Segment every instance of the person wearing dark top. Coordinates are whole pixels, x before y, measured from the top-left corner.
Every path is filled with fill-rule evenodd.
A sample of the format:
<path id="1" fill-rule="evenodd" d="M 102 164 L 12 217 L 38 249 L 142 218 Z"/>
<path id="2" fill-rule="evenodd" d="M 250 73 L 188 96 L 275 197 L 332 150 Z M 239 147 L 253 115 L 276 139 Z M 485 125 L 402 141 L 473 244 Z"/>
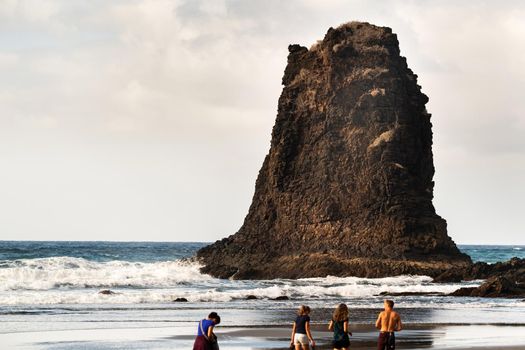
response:
<path id="1" fill-rule="evenodd" d="M 333 331 L 333 340 L 332 342 L 334 350 L 337 349 L 341 349 L 348 350 L 350 345 L 349 336 L 353 335 L 349 330 L 349 323 L 348 325 L 349 313 L 348 308 L 346 304 L 339 304 L 334 311 L 332 319 L 329 324 L 328 328 Z"/>
<path id="2" fill-rule="evenodd" d="M 214 327 L 221 322 L 220 316 L 215 312 L 213 312 L 208 315 L 208 318 L 200 321 L 198 327 L 197 332 L 197 336 L 194 343 L 193 350 L 211 350 L 218 349 L 217 343 L 217 339 L 213 331 Z"/>
<path id="3" fill-rule="evenodd" d="M 296 319 L 293 324 L 290 347 L 294 346 L 296 350 L 310 350 L 309 341 L 315 348 L 315 342 L 311 334 L 310 327 L 310 307 L 302 305 L 298 310 Z"/>

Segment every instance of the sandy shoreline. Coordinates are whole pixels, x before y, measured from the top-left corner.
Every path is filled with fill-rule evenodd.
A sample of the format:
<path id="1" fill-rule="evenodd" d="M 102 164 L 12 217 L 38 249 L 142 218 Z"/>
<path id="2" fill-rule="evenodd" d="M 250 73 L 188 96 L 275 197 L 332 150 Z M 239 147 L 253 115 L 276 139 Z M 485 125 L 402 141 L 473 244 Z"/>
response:
<path id="1" fill-rule="evenodd" d="M 408 324 L 403 331 L 397 334 L 397 349 L 404 349 L 492 349 L 525 350 L 525 326 L 511 325 L 426 325 Z M 229 330 L 225 329 L 223 333 L 223 338 L 243 338 L 250 337 L 266 339 L 275 343 L 282 342 L 284 346 L 264 348 L 268 349 L 287 349 L 287 343 L 290 336 L 290 329 L 285 327 L 255 327 Z M 351 349 L 375 349 L 378 332 L 370 325 L 352 325 Z M 317 343 L 317 349 L 330 349 L 332 333 L 326 330 L 326 326 L 317 324 L 312 327 L 314 337 Z"/>
<path id="2" fill-rule="evenodd" d="M 64 306 L 49 309 L 10 310 L 9 314 L 3 315 L 3 323 L 0 332 L 0 349 L 33 350 L 57 350 L 80 349 L 86 350 L 125 349 L 171 350 L 176 349 L 192 349 L 197 326 L 197 320 L 211 310 L 217 311 L 224 319 L 216 330 L 222 350 L 252 350 L 287 349 L 290 341 L 291 323 L 295 316 L 296 304 L 289 302 L 262 303 L 258 304 L 244 302 L 237 304 L 189 304 L 120 306 L 90 306 L 84 307 Z M 402 308 L 398 309 L 405 321 L 403 330 L 397 334 L 398 349 L 494 349 L 525 350 L 525 310 L 521 307 L 511 307 L 506 303 L 499 303 L 492 307 L 452 307 L 448 309 L 438 308 Z M 351 310 L 351 349 L 375 349 L 378 335 L 372 324 L 379 310 L 374 308 L 356 308 Z M 327 324 L 318 321 L 330 319 L 332 307 L 314 307 L 312 329 L 319 350 L 331 349 L 332 334 L 327 329 Z M 408 302 L 400 299 L 400 304 Z"/>
<path id="3" fill-rule="evenodd" d="M 172 327 L 70 330 L 39 332 L 28 332 L 0 334 L 0 349 L 40 350 L 49 349 L 73 349 L 80 348 L 88 350 L 115 349 L 149 349 L 153 350 L 176 349 L 192 349 L 195 327 L 186 325 L 182 327 Z M 408 324 L 404 330 L 397 335 L 397 349 L 454 349 L 458 350 L 477 349 L 525 350 L 525 325 L 428 325 Z M 222 350 L 256 349 L 260 350 L 279 349 L 288 349 L 290 334 L 290 328 L 286 326 L 273 326 L 271 327 L 218 327 L 217 332 Z M 351 349 L 372 349 L 376 348 L 377 331 L 368 325 L 352 325 Z M 315 324 L 312 328 L 314 337 L 317 343 L 317 349 L 330 349 L 331 333 L 326 330 L 326 325 Z"/>
<path id="4" fill-rule="evenodd" d="M 398 349 L 459 349 L 506 349 L 510 350 L 525 349 L 525 325 L 429 325 L 407 324 L 405 330 L 397 334 Z M 219 336 L 222 349 L 287 349 L 290 336 L 290 328 L 285 326 L 272 326 L 268 327 L 229 327 L 218 328 L 217 332 Z M 378 332 L 370 325 L 352 325 L 351 349 L 375 349 Z M 331 341 L 332 333 L 326 330 L 326 325 L 315 324 L 311 327 L 317 343 L 317 349 L 331 349 Z M 168 337 L 180 343 L 181 348 L 190 348 L 194 337 L 190 334 Z"/>

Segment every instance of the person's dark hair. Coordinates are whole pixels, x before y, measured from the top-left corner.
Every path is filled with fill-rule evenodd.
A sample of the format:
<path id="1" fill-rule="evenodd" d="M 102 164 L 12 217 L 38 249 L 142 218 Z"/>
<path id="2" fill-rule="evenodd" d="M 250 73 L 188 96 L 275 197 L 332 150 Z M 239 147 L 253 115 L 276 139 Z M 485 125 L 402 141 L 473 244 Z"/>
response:
<path id="1" fill-rule="evenodd" d="M 333 320 L 337 322 L 339 322 L 347 320 L 349 315 L 349 311 L 347 305 L 345 304 L 339 304 L 334 311 L 333 316 Z"/>
<path id="2" fill-rule="evenodd" d="M 309 314 L 311 310 L 309 306 L 303 305 L 301 305 L 298 310 L 297 313 L 299 316 L 306 315 L 308 315 Z"/>
<path id="3" fill-rule="evenodd" d="M 219 324 L 221 321 L 221 319 L 219 315 L 215 312 L 211 312 L 208 316 L 208 319 L 213 319 L 215 324 Z"/>
<path id="4" fill-rule="evenodd" d="M 385 301 L 390 308 L 393 308 L 394 306 L 394 301 L 392 300 L 385 300 Z"/>

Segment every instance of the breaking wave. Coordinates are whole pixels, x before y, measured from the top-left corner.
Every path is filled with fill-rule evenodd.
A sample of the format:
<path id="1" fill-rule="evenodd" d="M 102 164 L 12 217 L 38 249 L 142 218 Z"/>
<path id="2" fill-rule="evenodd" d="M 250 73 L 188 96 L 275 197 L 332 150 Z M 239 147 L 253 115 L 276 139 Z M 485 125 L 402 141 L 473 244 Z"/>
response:
<path id="1" fill-rule="evenodd" d="M 179 260 L 159 262 L 140 262 L 118 261 L 97 262 L 75 257 L 52 257 L 50 258 L 24 259 L 8 261 L 0 261 L 0 304 L 16 305 L 23 304 L 76 304 L 109 303 L 119 304 L 134 303 L 161 303 L 170 302 L 177 298 L 185 298 L 190 302 L 226 302 L 245 299 L 249 296 L 253 296 L 260 300 L 266 300 L 285 295 L 295 300 L 311 300 L 320 299 L 327 300 L 343 298 L 364 298 L 378 295 L 383 292 L 398 293 L 408 292 L 421 293 L 449 293 L 461 287 L 479 283 L 433 284 L 431 278 L 426 276 L 400 276 L 374 279 L 351 277 L 332 277 L 291 280 L 284 279 L 251 281 L 221 280 L 199 272 L 199 264 L 185 260 Z M 100 289 L 111 289 L 112 294 L 99 294 Z"/>
<path id="2" fill-rule="evenodd" d="M 0 290 L 48 290 L 60 288 L 108 288 L 112 287 L 131 288 L 161 288 L 203 281 L 211 279 L 209 275 L 204 275 L 199 272 L 199 265 L 181 260 L 150 263 L 121 261 L 97 262 L 81 258 L 67 257 L 54 257 L 50 258 L 41 258 L 0 262 Z"/>

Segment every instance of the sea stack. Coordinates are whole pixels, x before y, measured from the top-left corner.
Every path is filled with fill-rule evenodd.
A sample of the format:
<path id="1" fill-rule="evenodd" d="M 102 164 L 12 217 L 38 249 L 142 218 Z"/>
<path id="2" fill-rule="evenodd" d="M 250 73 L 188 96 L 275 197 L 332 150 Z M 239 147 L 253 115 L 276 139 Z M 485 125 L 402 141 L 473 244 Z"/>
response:
<path id="1" fill-rule="evenodd" d="M 380 277 L 403 274 L 421 274 L 436 276 L 450 268 L 471 265 L 470 257 L 460 252 L 447 233 L 446 221 L 436 214 L 432 201 L 434 172 L 430 115 L 425 108 L 428 99 L 417 83 L 417 76 L 409 69 L 405 58 L 401 56 L 397 37 L 390 28 L 375 26 L 367 23 L 351 22 L 328 30 L 324 38 L 309 49 L 299 45 L 290 45 L 287 65 L 282 82 L 284 87 L 278 103 L 278 113 L 272 133 L 271 147 L 257 178 L 253 200 L 243 225 L 238 232 L 198 251 L 197 256 L 203 265 L 202 271 L 221 278 L 250 279 L 319 277 L 328 275 L 343 276 Z"/>

